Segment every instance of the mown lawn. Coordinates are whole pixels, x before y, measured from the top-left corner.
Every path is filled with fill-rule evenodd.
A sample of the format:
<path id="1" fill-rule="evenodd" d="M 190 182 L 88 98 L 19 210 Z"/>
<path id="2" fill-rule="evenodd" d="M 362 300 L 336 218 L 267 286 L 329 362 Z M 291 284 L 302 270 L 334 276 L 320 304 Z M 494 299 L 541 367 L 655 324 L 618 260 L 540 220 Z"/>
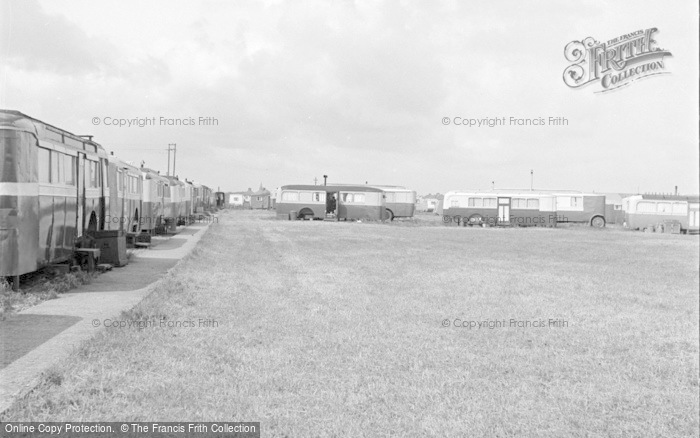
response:
<path id="1" fill-rule="evenodd" d="M 193 252 L 142 304 L 119 319 L 156 321 L 155 327 L 106 329 L 48 374 L 40 387 L 0 417 L 4 421 L 261 421 L 264 436 L 696 436 L 698 431 L 698 236 L 660 235 L 576 227 L 561 229 L 474 229 L 370 223 L 292 222 L 271 220 L 273 214 L 236 211 L 222 214 Z M 455 321 L 511 321 L 565 320 L 567 327 L 455 328 Z M 218 327 L 160 328 L 160 321 L 199 323 L 199 319 L 217 321 Z"/>

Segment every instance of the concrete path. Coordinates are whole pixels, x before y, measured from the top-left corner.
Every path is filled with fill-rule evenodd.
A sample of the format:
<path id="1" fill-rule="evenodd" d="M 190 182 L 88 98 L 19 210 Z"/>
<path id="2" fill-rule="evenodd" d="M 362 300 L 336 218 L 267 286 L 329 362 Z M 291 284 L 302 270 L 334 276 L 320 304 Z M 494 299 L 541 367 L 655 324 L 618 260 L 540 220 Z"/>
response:
<path id="1" fill-rule="evenodd" d="M 50 367 L 66 357 L 79 345 L 102 329 L 101 322 L 132 308 L 148 295 L 160 278 L 194 248 L 210 224 L 195 224 L 184 228 L 176 235 L 163 238 L 154 238 L 154 245 L 149 249 L 142 249 L 134 251 L 129 264 L 122 268 L 116 268 L 97 277 L 91 284 L 82 286 L 53 300 L 46 301 L 9 317 L 5 323 L 0 344 L 0 354 L 14 356 L 1 362 L 10 364 L 0 370 L 0 413 L 5 411 L 17 399 L 31 390 L 39 383 L 41 374 Z M 37 345 L 41 335 L 47 339 Z M 16 336 L 17 332 L 26 333 L 26 336 Z M 46 327 L 47 322 L 51 326 L 48 334 Z M 101 323 L 97 328 L 95 320 Z"/>

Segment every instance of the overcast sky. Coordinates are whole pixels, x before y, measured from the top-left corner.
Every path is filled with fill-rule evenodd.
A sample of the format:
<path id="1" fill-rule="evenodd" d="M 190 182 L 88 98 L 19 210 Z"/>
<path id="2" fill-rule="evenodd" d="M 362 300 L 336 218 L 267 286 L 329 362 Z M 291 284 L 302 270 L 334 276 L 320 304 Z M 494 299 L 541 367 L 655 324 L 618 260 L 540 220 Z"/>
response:
<path id="1" fill-rule="evenodd" d="M 698 193 L 698 7 L 696 1 L 573 1 L 424 2 L 332 1 L 248 2 L 178 1 L 2 1 L 0 107 L 19 111 L 77 134 L 92 134 L 97 142 L 124 159 L 163 170 L 167 168 L 167 144 L 178 144 L 176 174 L 225 191 L 313 182 L 327 173 L 330 181 L 406 185 L 423 194 L 466 188 L 530 187 L 530 169 L 534 170 L 535 187 L 607 192 L 671 192 L 676 184 L 682 194 Z M 591 36 L 601 41 L 655 26 L 657 45 L 674 55 L 663 60 L 670 74 L 650 77 L 614 92 L 595 93 L 596 87 L 568 88 L 561 77 L 569 63 L 564 56 L 565 44 Z M 567 117 L 569 126 L 486 127 L 444 126 L 441 119 L 499 117 L 535 118 Z M 175 119 L 216 117 L 219 126 L 105 126 L 105 117 L 128 119 L 149 117 Z"/>

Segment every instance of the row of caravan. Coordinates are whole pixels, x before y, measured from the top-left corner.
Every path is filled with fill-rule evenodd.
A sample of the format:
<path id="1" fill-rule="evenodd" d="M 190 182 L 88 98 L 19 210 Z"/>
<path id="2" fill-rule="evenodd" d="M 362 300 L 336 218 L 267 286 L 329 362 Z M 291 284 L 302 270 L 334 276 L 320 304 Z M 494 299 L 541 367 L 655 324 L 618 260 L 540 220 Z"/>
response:
<path id="1" fill-rule="evenodd" d="M 495 225 L 502 226 L 531 226 L 552 227 L 562 223 L 579 223 L 598 228 L 604 227 L 608 224 L 619 224 L 631 229 L 660 229 L 673 225 L 680 232 L 697 232 L 700 227 L 698 196 L 644 195 L 635 195 L 624 198 L 621 206 L 608 205 L 605 194 L 585 193 L 574 191 L 494 190 L 489 191 L 450 191 L 445 194 L 437 210 L 445 224 L 481 226 Z M 402 217 L 413 217 L 416 207 L 416 193 L 403 187 L 391 186 L 336 184 L 332 185 L 288 185 L 278 188 L 276 194 L 276 210 L 279 218 L 290 219 L 356 219 L 389 220 Z"/>
<path id="2" fill-rule="evenodd" d="M 470 225 L 534 226 L 554 226 L 558 223 L 581 223 L 600 228 L 609 223 L 616 223 L 630 229 L 649 230 L 657 230 L 672 226 L 676 227 L 680 233 L 697 232 L 700 228 L 700 202 L 698 196 L 652 195 L 634 195 L 625 197 L 617 208 L 607 203 L 605 194 L 584 193 L 571 191 L 512 191 L 502 190 L 484 192 L 474 191 L 450 191 L 445 194 L 441 206 L 438 211 L 443 217 L 443 222 Z"/>
<path id="3" fill-rule="evenodd" d="M 97 214 L 91 215 L 87 231 L 104 230 L 121 230 L 132 233 L 153 233 L 156 229 L 168 225 L 183 225 L 192 220 L 194 215 L 207 211 L 215 204 L 214 195 L 209 187 L 185 180 L 181 181 L 177 176 L 162 176 L 158 171 L 143 167 L 139 168 L 110 156 L 107 172 L 109 196 L 105 200 L 109 206 L 108 213 L 104 218 L 103 223 Z M 116 177 L 116 181 L 108 180 Z"/>
<path id="4" fill-rule="evenodd" d="M 212 190 L 205 186 L 163 175 L 157 171 L 125 162 L 107 153 L 101 145 L 93 141 L 91 136 L 79 136 L 13 110 L 0 110 L 0 154 L 3 160 L 0 169 L 0 277 L 16 277 L 36 270 L 46 265 L 71 260 L 76 249 L 89 247 L 93 236 L 100 231 L 120 231 L 124 233 L 152 233 L 160 227 L 190 220 L 195 213 L 204 212 L 214 204 Z"/>

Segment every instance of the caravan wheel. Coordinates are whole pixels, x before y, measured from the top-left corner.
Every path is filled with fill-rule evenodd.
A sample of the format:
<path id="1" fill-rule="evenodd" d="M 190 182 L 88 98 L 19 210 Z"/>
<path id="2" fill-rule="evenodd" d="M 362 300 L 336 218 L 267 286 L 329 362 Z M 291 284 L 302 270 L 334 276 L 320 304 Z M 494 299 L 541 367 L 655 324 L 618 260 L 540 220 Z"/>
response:
<path id="1" fill-rule="evenodd" d="M 591 226 L 597 228 L 604 228 L 606 223 L 604 218 L 600 216 L 595 216 L 591 221 Z"/>
<path id="2" fill-rule="evenodd" d="M 475 215 L 470 216 L 468 220 L 468 224 L 469 226 L 480 225 L 483 223 L 483 217 L 479 214 L 473 214 Z"/>

